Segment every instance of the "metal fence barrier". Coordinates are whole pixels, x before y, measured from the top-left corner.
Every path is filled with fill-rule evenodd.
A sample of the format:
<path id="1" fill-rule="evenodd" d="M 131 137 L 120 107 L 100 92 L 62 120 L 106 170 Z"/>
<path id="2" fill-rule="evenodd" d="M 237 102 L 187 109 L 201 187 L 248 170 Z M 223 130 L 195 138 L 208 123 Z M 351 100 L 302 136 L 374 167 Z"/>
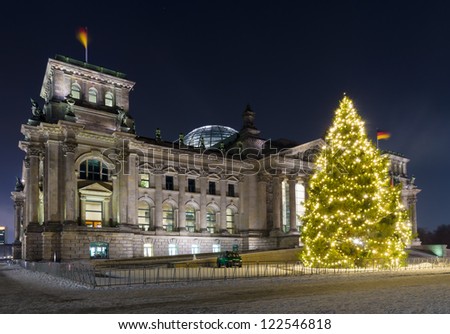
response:
<path id="1" fill-rule="evenodd" d="M 88 264 L 75 263 L 37 262 L 20 261 L 23 267 L 30 270 L 41 272 L 71 280 L 83 285 L 95 288 L 96 287 L 126 286 L 181 282 L 187 282 L 209 280 L 222 280 L 251 278 L 274 277 L 328 274 L 346 274 L 365 273 L 385 271 L 403 271 L 436 268 L 450 268 L 450 262 L 448 258 L 415 258 L 408 260 L 408 264 L 402 267 L 389 265 L 374 260 L 370 263 L 366 263 L 365 267 L 351 268 L 315 268 L 305 267 L 299 262 L 262 262 L 246 263 L 241 267 L 220 268 L 209 266 L 199 266 L 191 264 L 173 266 L 137 265 L 125 267 L 106 267 L 96 268 Z"/>

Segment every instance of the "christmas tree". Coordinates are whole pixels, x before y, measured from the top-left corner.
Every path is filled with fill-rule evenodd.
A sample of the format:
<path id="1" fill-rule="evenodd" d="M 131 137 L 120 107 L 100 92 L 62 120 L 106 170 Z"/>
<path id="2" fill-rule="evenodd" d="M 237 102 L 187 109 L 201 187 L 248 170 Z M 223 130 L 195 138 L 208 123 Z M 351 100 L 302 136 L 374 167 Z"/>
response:
<path id="1" fill-rule="evenodd" d="M 372 266 L 393 266 L 402 265 L 407 255 L 405 251 L 411 240 L 411 229 L 406 212 L 400 201 L 401 185 L 394 186 L 391 182 L 389 171 L 389 159 L 382 154 L 367 137 L 363 121 L 355 108 L 351 99 L 345 95 L 336 111 L 332 126 L 325 137 L 326 144 L 317 158 L 315 172 L 310 179 L 308 197 L 305 203 L 305 214 L 302 218 L 303 222 L 301 237 L 304 247 L 300 255 L 303 265 L 311 267 L 345 268 Z"/>

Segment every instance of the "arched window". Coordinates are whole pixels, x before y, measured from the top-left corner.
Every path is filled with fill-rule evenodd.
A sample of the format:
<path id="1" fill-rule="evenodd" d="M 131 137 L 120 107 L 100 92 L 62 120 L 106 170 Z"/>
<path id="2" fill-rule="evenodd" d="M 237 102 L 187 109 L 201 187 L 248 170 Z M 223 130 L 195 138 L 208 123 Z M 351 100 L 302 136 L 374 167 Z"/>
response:
<path id="1" fill-rule="evenodd" d="M 141 229 L 145 231 L 149 230 L 151 225 L 150 207 L 148 203 L 144 201 L 139 201 L 138 204 L 138 224 Z"/>
<path id="2" fill-rule="evenodd" d="M 173 231 L 174 229 L 174 222 L 175 224 L 174 215 L 174 209 L 172 205 L 168 203 L 164 203 L 162 207 L 163 211 L 163 229 L 169 232 Z"/>
<path id="3" fill-rule="evenodd" d="M 91 87 L 92 88 L 89 88 L 88 96 L 88 101 L 91 103 L 97 103 L 97 90 L 95 88 Z"/>
<path id="4" fill-rule="evenodd" d="M 186 229 L 190 232 L 195 232 L 196 218 L 196 213 L 195 208 L 190 205 L 188 205 L 185 210 L 186 214 L 186 219 L 185 217 L 186 223 Z"/>
<path id="5" fill-rule="evenodd" d="M 101 161 L 93 159 L 88 159 L 81 162 L 80 167 L 80 176 L 79 174 L 80 179 L 94 180 L 103 181 L 109 181 L 109 175 L 107 166 Z"/>
<path id="6" fill-rule="evenodd" d="M 213 208 L 209 207 L 208 209 L 207 207 L 207 213 L 206 217 L 207 221 L 207 229 L 209 233 L 215 233 L 217 228 L 216 223 L 216 212 Z"/>
<path id="7" fill-rule="evenodd" d="M 235 218 L 234 213 L 232 209 L 228 208 L 227 210 L 226 208 L 226 221 L 227 231 L 231 234 L 235 233 Z"/>
<path id="8" fill-rule="evenodd" d="M 110 92 L 106 92 L 105 97 L 105 106 L 112 107 L 113 105 L 113 94 Z"/>
<path id="9" fill-rule="evenodd" d="M 81 88 L 77 83 L 73 83 L 71 86 L 71 92 L 70 94 L 72 98 L 76 99 L 80 99 L 81 97 Z"/>

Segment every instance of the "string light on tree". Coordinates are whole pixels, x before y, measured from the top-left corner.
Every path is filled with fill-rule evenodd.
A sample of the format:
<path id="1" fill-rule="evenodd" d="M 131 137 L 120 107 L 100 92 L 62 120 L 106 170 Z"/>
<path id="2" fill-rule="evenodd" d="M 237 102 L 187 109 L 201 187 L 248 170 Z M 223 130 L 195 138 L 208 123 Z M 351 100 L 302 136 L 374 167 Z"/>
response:
<path id="1" fill-rule="evenodd" d="M 300 258 L 305 266 L 316 267 L 357 267 L 377 264 L 386 265 L 397 265 L 403 263 L 406 258 L 405 247 L 410 244 L 412 235 L 406 212 L 400 201 L 400 186 L 394 187 L 390 185 L 389 158 L 381 156 L 379 151 L 367 137 L 363 121 L 348 96 L 344 96 L 337 110 L 332 124 L 325 139 L 327 144 L 322 150 L 316 161 L 317 171 L 312 175 L 309 187 L 309 195 L 305 203 L 305 213 L 303 217 L 302 238 L 304 245 Z"/>

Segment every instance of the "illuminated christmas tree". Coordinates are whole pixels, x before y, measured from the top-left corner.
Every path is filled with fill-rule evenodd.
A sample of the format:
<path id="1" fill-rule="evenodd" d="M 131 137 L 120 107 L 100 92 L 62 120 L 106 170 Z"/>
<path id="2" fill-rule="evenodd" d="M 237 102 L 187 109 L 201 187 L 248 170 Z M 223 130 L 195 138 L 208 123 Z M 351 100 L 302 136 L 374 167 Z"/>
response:
<path id="1" fill-rule="evenodd" d="M 393 186 L 390 181 L 388 158 L 380 155 L 379 151 L 367 137 L 363 121 L 355 108 L 351 99 L 345 95 L 336 111 L 333 123 L 325 138 L 326 144 L 316 160 L 316 170 L 310 180 L 308 197 L 305 203 L 305 214 L 302 218 L 302 241 L 305 245 L 299 257 L 305 266 L 337 268 L 341 267 L 388 266 L 402 265 L 407 255 L 405 251 L 411 240 L 411 228 L 405 211 L 400 200 L 401 185 Z"/>

